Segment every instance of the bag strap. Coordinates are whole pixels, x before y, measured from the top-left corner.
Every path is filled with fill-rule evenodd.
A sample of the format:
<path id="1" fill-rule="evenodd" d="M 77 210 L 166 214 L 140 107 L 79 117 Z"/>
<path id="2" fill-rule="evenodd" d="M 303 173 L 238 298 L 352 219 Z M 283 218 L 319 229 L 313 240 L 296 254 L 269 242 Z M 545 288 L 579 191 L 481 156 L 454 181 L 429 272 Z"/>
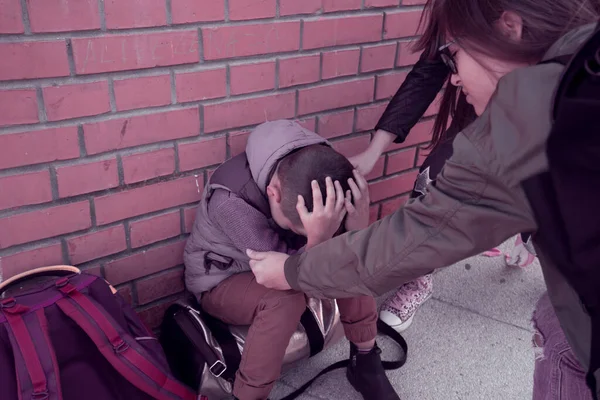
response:
<path id="1" fill-rule="evenodd" d="M 125 378 L 134 386 L 156 399 L 161 400 L 183 399 L 188 400 L 196 400 L 196 395 L 188 388 L 171 378 L 155 365 L 140 351 L 137 343 L 129 337 L 120 334 L 116 328 L 117 324 L 101 311 L 95 302 L 77 290 L 75 286 L 70 283 L 67 278 L 62 278 L 55 282 L 60 291 L 67 296 L 57 301 L 57 305 L 65 315 L 71 319 L 85 332 L 108 362 Z"/>
<path id="2" fill-rule="evenodd" d="M 62 265 L 58 265 L 56 266 L 51 266 L 32 269 L 14 276 L 0 283 L 0 295 L 10 288 L 9 287 L 29 279 L 42 276 L 55 276 L 59 277 L 82 273 L 77 267 Z"/>
<path id="3" fill-rule="evenodd" d="M 392 328 L 380 319 L 377 322 L 378 333 L 391 338 L 401 348 L 403 353 L 398 360 L 392 361 L 383 361 L 382 364 L 385 370 L 395 370 L 400 368 L 406 363 L 408 350 L 408 346 L 404 338 Z M 299 388 L 290 394 L 282 398 L 281 400 L 291 400 L 295 399 L 303 393 L 320 377 L 330 372 L 340 369 L 348 367 L 351 360 L 347 359 L 348 360 L 342 360 L 330 365 L 322 370 L 315 376 Z"/>
<path id="4" fill-rule="evenodd" d="M 318 323 L 314 315 L 308 306 L 301 317 L 300 322 L 304 328 L 308 339 L 310 350 L 310 358 L 319 353 L 323 350 L 325 344 L 325 340 Z"/>
<path id="5" fill-rule="evenodd" d="M 48 332 L 48 323 L 44 313 L 44 309 L 39 309 L 34 313 L 29 313 L 26 321 L 23 314 L 29 311 L 29 307 L 18 304 L 14 298 L 2 300 L 0 307 L 10 329 L 7 330 L 13 351 L 17 382 L 19 390 L 18 396 L 19 400 L 62 400 L 62 393 L 60 383 L 59 371 L 55 353 Z"/>
<path id="6" fill-rule="evenodd" d="M 226 324 L 206 312 L 202 311 L 201 313 L 202 319 L 206 324 L 211 333 L 220 346 L 225 362 L 225 372 L 220 375 L 230 382 L 234 382 L 235 374 L 239 368 L 241 361 L 241 354 L 235 338 L 229 329 Z"/>

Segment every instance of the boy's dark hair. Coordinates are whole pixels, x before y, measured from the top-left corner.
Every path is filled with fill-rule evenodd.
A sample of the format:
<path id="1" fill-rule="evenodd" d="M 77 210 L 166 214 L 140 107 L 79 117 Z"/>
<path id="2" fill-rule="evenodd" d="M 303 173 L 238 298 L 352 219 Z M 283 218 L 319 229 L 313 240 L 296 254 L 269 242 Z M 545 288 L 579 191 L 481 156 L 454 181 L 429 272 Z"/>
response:
<path id="1" fill-rule="evenodd" d="M 339 181 L 345 193 L 349 190 L 348 179 L 354 177 L 352 172 L 354 168 L 347 158 L 327 145 L 318 144 L 308 146 L 295 151 L 281 159 L 277 168 L 277 174 L 281 183 L 281 192 L 282 198 L 281 205 L 284 215 L 295 225 L 301 225 L 300 217 L 296 209 L 298 195 L 303 195 L 308 211 L 313 211 L 313 201 L 311 185 L 311 180 L 318 180 L 324 202 L 326 197 L 326 189 L 325 180 L 328 176 L 334 181 Z"/>

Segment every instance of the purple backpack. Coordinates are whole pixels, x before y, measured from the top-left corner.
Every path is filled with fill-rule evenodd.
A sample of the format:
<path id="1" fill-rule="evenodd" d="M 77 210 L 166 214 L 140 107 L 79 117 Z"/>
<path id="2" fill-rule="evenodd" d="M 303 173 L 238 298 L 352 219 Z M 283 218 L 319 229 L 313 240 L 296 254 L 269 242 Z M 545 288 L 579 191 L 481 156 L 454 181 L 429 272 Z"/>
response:
<path id="1" fill-rule="evenodd" d="M 161 346 L 155 337 L 143 324 L 133 309 L 102 279 L 79 271 L 72 266 L 40 268 L 10 279 L 0 285 L 0 397 L 4 400 L 103 400 L 132 399 L 196 400 L 195 393 L 172 377 Z"/>

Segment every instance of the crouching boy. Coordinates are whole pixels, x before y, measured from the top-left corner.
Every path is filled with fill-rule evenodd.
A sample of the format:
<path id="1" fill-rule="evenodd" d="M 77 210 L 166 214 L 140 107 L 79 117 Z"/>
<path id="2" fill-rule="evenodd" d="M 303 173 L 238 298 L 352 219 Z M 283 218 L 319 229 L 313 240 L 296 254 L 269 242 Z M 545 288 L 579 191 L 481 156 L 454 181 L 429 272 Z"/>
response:
<path id="1" fill-rule="evenodd" d="M 250 269 L 246 249 L 284 252 L 291 254 L 316 245 L 342 231 L 365 228 L 368 223 L 368 187 L 363 177 L 355 173 L 353 181 L 353 167 L 346 158 L 332 149 L 325 139 L 291 121 L 282 120 L 261 124 L 250 134 L 245 152 L 225 162 L 213 174 L 205 189 L 192 232 L 184 251 L 186 287 L 196 296 L 204 311 L 228 324 L 250 326 L 242 356 L 242 360 L 234 382 L 234 396 L 241 400 L 266 400 L 280 374 L 285 351 L 307 305 L 305 295 L 299 292 L 270 290 L 257 283 Z M 361 393 L 364 399 L 391 400 L 399 399 L 383 370 L 379 349 L 375 343 L 377 315 L 376 301 L 371 296 L 337 300 L 345 335 L 351 343 L 350 356 L 355 360 L 348 369 L 347 376 L 353 387 Z M 319 183 L 325 186 L 326 200 L 322 199 Z"/>

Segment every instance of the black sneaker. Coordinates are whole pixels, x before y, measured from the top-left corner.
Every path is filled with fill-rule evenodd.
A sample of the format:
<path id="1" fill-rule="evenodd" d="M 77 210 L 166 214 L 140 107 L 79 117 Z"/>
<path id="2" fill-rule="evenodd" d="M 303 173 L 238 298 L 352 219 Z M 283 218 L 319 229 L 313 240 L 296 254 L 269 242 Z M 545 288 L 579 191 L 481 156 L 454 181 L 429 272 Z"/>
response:
<path id="1" fill-rule="evenodd" d="M 401 400 L 395 391 L 388 378 L 383 367 L 380 355 L 381 351 L 377 344 L 374 347 L 369 353 L 359 353 L 358 349 L 352 342 L 350 345 L 350 365 L 347 370 L 347 376 L 348 380 L 355 390 L 362 394 L 363 400 Z"/>

